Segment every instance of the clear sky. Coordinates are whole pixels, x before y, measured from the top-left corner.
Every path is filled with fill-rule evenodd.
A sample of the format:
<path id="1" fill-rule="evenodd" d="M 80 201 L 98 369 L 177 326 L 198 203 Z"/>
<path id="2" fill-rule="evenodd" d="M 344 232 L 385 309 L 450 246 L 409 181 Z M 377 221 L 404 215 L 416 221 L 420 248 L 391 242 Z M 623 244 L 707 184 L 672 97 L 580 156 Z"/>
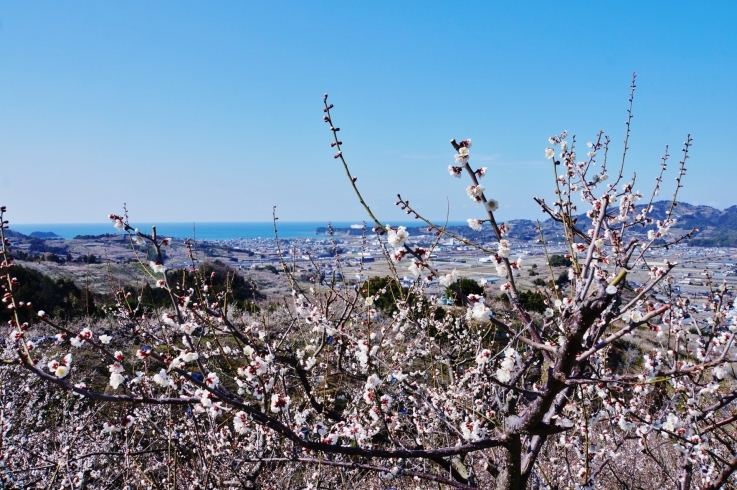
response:
<path id="1" fill-rule="evenodd" d="M 737 3 L 680 1 L 554 2 L 204 2 L 125 1 L 121 2 L 0 2 L 0 203 L 9 206 L 9 220 L 20 223 L 100 222 L 127 203 L 134 221 L 267 221 L 275 204 L 282 221 L 357 220 L 366 218 L 330 148 L 331 135 L 322 120 L 322 94 L 329 92 L 347 158 L 369 203 L 388 222 L 404 217 L 393 205 L 398 191 L 429 218 L 444 219 L 448 205 L 452 221 L 481 216 L 481 208 L 465 197 L 466 182 L 451 178 L 445 169 L 454 160 L 449 138 L 474 138 L 471 164 L 488 166 L 487 195 L 501 202 L 500 219 L 543 217 L 531 197 L 552 197 L 550 161 L 543 159 L 548 136 L 566 129 L 584 144 L 602 129 L 612 136 L 614 153 L 621 152 L 628 88 L 633 70 L 638 74 L 628 171 L 638 173 L 638 189 L 650 189 L 665 144 L 671 144 L 672 166 L 663 196 L 670 194 L 680 148 L 688 133 L 695 138 L 682 200 L 724 208 L 737 204 L 733 146 L 737 129 Z"/>

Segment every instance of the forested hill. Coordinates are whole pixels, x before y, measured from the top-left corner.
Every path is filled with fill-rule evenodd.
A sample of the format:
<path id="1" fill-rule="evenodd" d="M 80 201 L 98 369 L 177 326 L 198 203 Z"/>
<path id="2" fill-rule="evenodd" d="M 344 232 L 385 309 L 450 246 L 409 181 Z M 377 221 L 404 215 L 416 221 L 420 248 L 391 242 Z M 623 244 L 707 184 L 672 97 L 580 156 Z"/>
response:
<path id="1" fill-rule="evenodd" d="M 687 243 L 694 246 L 717 247 L 715 246 L 737 247 L 737 205 L 721 210 L 705 205 L 694 205 L 678 201 L 672 210 L 672 217 L 677 220 L 671 235 L 676 237 L 695 228 L 700 231 Z M 518 239 L 534 240 L 540 237 L 536 221 L 519 219 L 507 222 L 511 227 L 510 237 Z M 449 226 L 448 231 L 462 236 L 468 239 L 484 241 L 493 239 L 487 224 L 482 231 L 476 232 L 465 226 Z M 541 220 L 542 231 L 547 240 L 555 240 L 562 232 L 562 227 L 551 219 Z M 654 203 L 649 216 L 656 220 L 664 220 L 671 206 L 671 201 L 659 201 Z M 363 230 L 356 228 L 333 228 L 335 235 L 361 235 Z M 590 220 L 583 214 L 578 216 L 577 225 L 584 231 L 589 228 Z M 411 235 L 428 234 L 427 227 L 417 227 L 407 228 Z M 645 234 L 655 226 L 636 228 L 635 233 Z M 327 228 L 322 227 L 315 230 L 319 234 L 326 234 Z M 641 211 L 645 205 L 637 206 L 637 212 Z M 369 229 L 367 235 L 371 234 Z M 546 216 L 541 214 L 541 218 Z"/>
<path id="2" fill-rule="evenodd" d="M 14 231 L 10 229 L 5 229 L 4 232 L 5 237 L 10 238 L 28 238 L 28 236 L 16 231 Z"/>

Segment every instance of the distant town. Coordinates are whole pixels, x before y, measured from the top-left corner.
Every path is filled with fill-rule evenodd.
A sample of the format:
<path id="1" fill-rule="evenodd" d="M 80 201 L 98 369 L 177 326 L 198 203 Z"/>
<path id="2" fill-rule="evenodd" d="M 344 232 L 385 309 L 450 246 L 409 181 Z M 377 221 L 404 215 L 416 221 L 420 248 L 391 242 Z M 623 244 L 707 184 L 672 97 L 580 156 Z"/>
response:
<path id="1" fill-rule="evenodd" d="M 402 283 L 407 286 L 416 279 L 407 269 L 408 261 L 391 264 L 387 259 L 385 243 L 370 230 L 334 230 L 333 235 L 326 235 L 327 229 L 318 229 L 313 238 L 290 238 L 277 240 L 268 238 L 196 241 L 189 249 L 183 240 L 175 239 L 165 249 L 165 264 L 168 269 L 184 269 L 204 263 L 218 261 L 261 283 L 261 289 L 268 293 L 280 295 L 288 292 L 287 282 L 278 278 L 286 267 L 297 279 L 315 283 L 355 284 L 371 277 L 391 275 L 394 266 Z M 116 284 L 128 284 L 141 280 L 150 282 L 151 278 L 142 273 L 141 264 L 147 264 L 153 258 L 152 249 L 133 244 L 127 235 L 113 234 L 79 237 L 73 240 L 12 234 L 9 240 L 18 263 L 53 277 L 69 279 L 99 292 L 108 292 Z M 708 294 L 707 274 L 718 284 L 724 281 L 733 286 L 737 283 L 737 247 L 695 247 L 684 243 L 650 250 L 646 258 L 648 265 L 661 265 L 666 261 L 679 263 L 674 270 L 675 292 L 698 296 Z M 412 228 L 409 244 L 431 250 L 430 258 L 434 266 L 441 274 L 456 270 L 459 276 L 473 279 L 484 285 L 492 285 L 501 280 L 494 265 L 489 261 L 489 253 L 455 238 L 428 232 L 426 228 Z M 556 263 L 552 274 L 545 257 L 568 255 L 567 247 L 554 235 L 543 245 L 539 239 L 510 238 L 513 259 L 522 258 L 522 267 L 516 273 L 516 281 L 523 288 L 531 289 L 564 276 L 568 268 Z M 647 266 L 629 273 L 628 279 L 634 288 L 648 280 Z M 497 244 L 489 232 L 484 240 L 476 243 L 485 249 L 496 250 Z M 427 292 L 442 297 L 444 291 L 434 279 L 427 283 Z M 453 229 L 459 238 L 471 235 L 460 229 Z"/>

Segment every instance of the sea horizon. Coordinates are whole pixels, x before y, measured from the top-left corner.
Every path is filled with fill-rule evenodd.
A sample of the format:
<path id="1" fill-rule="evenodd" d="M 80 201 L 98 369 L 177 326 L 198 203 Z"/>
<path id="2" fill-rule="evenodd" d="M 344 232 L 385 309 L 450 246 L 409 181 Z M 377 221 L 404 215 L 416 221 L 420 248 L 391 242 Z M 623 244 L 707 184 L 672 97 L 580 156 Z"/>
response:
<path id="1" fill-rule="evenodd" d="M 161 236 L 181 239 L 192 238 L 199 240 L 230 240 L 239 239 L 274 238 L 274 223 L 269 221 L 265 222 L 183 222 L 139 223 L 133 224 L 144 233 L 150 233 L 152 226 L 156 226 L 157 234 Z M 36 232 L 57 234 L 59 238 L 70 239 L 82 235 L 124 234 L 108 222 L 101 223 L 36 223 L 10 224 L 8 229 L 27 235 Z M 327 238 L 327 236 L 315 233 L 318 227 L 327 227 L 330 222 L 334 228 L 346 228 L 363 225 L 364 221 L 318 221 L 286 222 L 277 221 L 277 230 L 279 238 Z M 402 222 L 389 222 L 393 226 L 421 227 L 426 225 L 419 221 L 406 221 Z M 465 225 L 465 222 L 453 222 L 448 225 Z M 366 226 L 370 230 L 373 225 L 367 221 Z"/>

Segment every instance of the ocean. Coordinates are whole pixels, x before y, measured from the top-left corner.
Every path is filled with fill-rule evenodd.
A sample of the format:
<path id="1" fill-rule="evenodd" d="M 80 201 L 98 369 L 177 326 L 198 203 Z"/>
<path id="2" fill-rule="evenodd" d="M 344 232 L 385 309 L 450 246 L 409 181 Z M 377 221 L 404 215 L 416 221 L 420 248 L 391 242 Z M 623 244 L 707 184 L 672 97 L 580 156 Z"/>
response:
<path id="1" fill-rule="evenodd" d="M 160 223 L 156 224 L 158 236 L 186 239 L 194 237 L 198 240 L 227 240 L 243 238 L 249 239 L 260 238 L 274 238 L 273 222 L 220 222 L 186 223 L 178 222 L 176 223 Z M 10 224 L 10 229 L 27 235 L 33 232 L 52 232 L 64 239 L 71 239 L 79 235 L 96 235 L 121 233 L 112 226 L 111 222 L 101 223 L 33 224 Z M 283 222 L 277 221 L 277 229 L 280 238 L 326 238 L 326 235 L 317 235 L 315 230 L 319 227 L 326 227 L 329 222 Z M 347 222 L 332 222 L 334 228 L 348 228 L 354 225 L 362 225 L 361 221 Z M 153 223 L 130 223 L 146 233 L 150 233 Z M 391 222 L 392 226 L 419 226 L 423 223 L 416 221 L 408 222 Z M 373 225 L 367 222 L 367 226 L 370 230 Z"/>

